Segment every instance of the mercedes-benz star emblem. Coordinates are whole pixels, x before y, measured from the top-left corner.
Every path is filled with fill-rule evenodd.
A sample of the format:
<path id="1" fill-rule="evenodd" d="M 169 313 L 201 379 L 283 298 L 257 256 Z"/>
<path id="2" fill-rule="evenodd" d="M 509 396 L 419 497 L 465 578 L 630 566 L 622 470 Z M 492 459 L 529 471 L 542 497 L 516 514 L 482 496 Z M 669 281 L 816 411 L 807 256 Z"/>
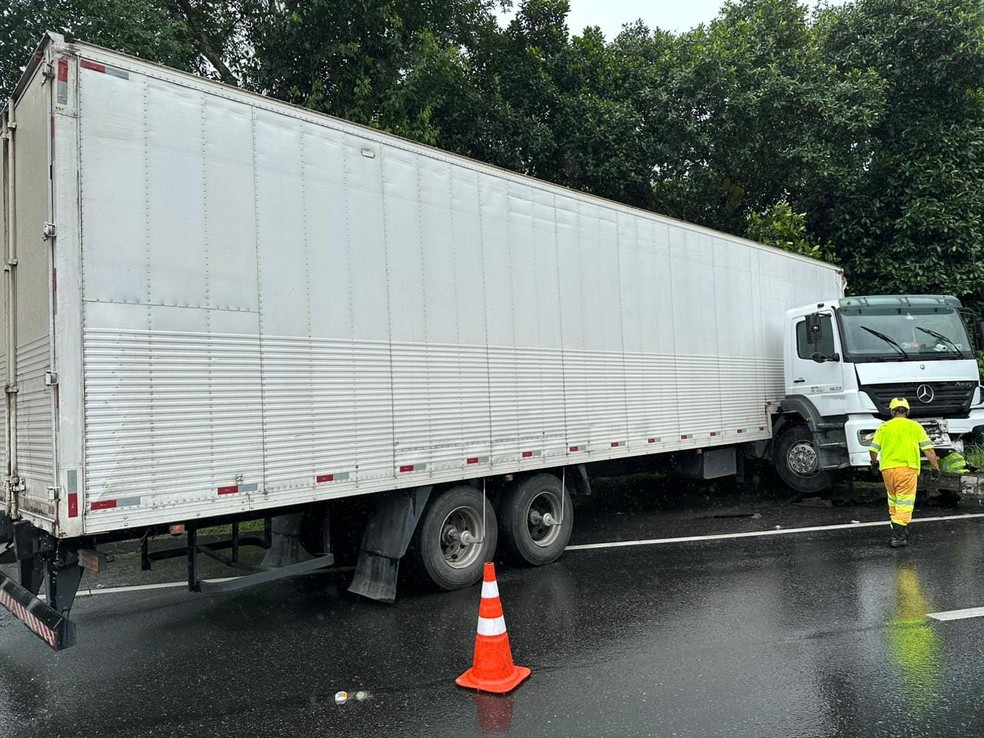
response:
<path id="1" fill-rule="evenodd" d="M 924 404 L 928 404 L 932 402 L 935 396 L 935 393 L 932 387 L 926 384 L 921 384 L 916 391 L 916 396 L 919 401 Z"/>

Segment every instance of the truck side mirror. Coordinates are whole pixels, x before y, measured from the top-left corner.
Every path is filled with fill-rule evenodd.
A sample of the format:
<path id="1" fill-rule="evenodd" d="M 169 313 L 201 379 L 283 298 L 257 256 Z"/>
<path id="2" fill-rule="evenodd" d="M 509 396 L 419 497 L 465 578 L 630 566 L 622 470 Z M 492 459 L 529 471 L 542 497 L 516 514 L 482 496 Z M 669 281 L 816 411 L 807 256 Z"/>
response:
<path id="1" fill-rule="evenodd" d="M 819 313 L 814 313 L 806 316 L 806 326 L 808 342 L 813 345 L 819 347 L 823 338 L 822 321 Z"/>
<path id="2" fill-rule="evenodd" d="M 823 354 L 819 352 L 814 352 L 810 357 L 814 362 L 819 363 L 824 363 L 828 361 L 836 362 L 840 361 L 840 356 L 836 352 L 829 356 Z"/>

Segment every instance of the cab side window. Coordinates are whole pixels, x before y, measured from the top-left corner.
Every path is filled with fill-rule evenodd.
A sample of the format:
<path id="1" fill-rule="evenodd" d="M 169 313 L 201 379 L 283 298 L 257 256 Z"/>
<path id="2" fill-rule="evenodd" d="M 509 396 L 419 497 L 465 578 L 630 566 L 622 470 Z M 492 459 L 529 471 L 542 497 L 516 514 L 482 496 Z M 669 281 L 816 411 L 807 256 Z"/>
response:
<path id="1" fill-rule="evenodd" d="M 797 353 L 800 359 L 810 359 L 815 350 L 827 356 L 832 356 L 835 351 L 831 315 L 821 315 L 820 319 L 822 336 L 819 348 L 814 347 L 807 334 L 806 319 L 799 321 L 796 326 L 796 333 Z"/>

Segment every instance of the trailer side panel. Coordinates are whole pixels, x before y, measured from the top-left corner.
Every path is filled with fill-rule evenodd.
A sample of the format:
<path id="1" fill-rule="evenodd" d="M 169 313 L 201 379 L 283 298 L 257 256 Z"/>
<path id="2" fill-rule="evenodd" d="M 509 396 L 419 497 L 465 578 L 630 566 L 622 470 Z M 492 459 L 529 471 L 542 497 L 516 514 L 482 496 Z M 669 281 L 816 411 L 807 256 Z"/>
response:
<path id="1" fill-rule="evenodd" d="M 92 532 L 590 461 L 769 438 L 769 408 L 782 397 L 781 325 L 786 307 L 838 296 L 843 288 L 834 267 L 550 185 L 108 52 L 81 46 L 80 90 L 81 230 L 85 415 L 85 531 Z"/>

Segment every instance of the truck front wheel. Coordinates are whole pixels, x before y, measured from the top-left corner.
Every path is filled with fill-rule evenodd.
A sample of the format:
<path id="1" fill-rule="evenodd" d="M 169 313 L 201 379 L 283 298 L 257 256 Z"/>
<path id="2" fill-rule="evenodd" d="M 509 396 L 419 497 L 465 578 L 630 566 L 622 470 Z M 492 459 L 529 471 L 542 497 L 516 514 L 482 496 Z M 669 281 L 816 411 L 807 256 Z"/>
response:
<path id="1" fill-rule="evenodd" d="M 551 474 L 537 474 L 511 486 L 506 491 L 500 510 L 500 526 L 504 547 L 509 558 L 517 563 L 535 566 L 551 563 L 561 556 L 569 541 L 573 527 L 573 512 L 569 492 L 562 488 L 561 480 Z"/>
<path id="2" fill-rule="evenodd" d="M 451 590 L 468 587 L 481 579 L 485 562 L 494 558 L 497 541 L 497 525 L 494 510 L 480 491 L 468 486 L 461 485 L 449 489 L 428 504 L 414 537 L 412 551 L 417 568 L 426 578 L 440 589 Z"/>
<path id="3" fill-rule="evenodd" d="M 802 425 L 795 425 L 783 431 L 776 443 L 773 459 L 777 472 L 784 483 L 799 493 L 814 493 L 822 491 L 832 484 L 830 472 L 820 468 L 820 455 L 812 434 L 808 428 Z"/>

